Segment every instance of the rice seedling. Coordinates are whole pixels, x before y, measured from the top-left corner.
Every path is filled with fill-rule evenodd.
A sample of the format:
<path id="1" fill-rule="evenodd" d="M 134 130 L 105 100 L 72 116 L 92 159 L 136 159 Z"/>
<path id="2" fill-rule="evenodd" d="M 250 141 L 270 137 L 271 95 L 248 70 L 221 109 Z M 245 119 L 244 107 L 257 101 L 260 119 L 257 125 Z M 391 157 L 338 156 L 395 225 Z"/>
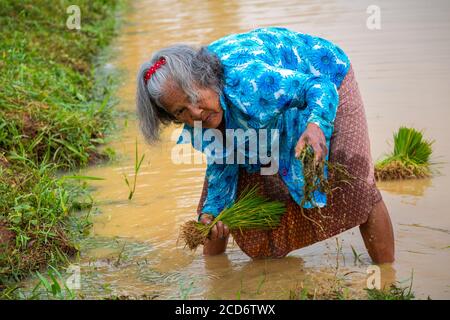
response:
<path id="1" fill-rule="evenodd" d="M 362 255 L 363 255 L 362 253 L 358 253 L 354 247 L 352 246 L 354 245 L 350 245 L 353 255 L 354 261 L 354 265 L 357 266 L 357 263 L 363 264 Z"/>
<path id="2" fill-rule="evenodd" d="M 186 283 L 184 281 L 180 282 L 179 288 L 180 290 L 180 299 L 183 300 L 187 300 L 194 286 L 194 282 L 192 279 L 186 286 Z"/>
<path id="3" fill-rule="evenodd" d="M 241 277 L 240 282 L 240 288 L 237 290 L 236 295 L 236 300 L 241 300 L 241 296 L 243 292 L 243 280 Z"/>
<path id="4" fill-rule="evenodd" d="M 140 159 L 139 160 L 138 153 L 138 143 L 136 138 L 135 145 L 135 157 L 134 176 L 133 185 L 131 185 L 126 175 L 124 173 L 123 175 L 125 182 L 127 185 L 129 189 L 129 193 L 128 200 L 132 200 L 136 188 L 137 176 L 145 156 L 145 154 L 142 155 Z"/>
<path id="5" fill-rule="evenodd" d="M 328 173 L 331 177 L 332 175 L 335 182 L 339 182 L 350 183 L 354 178 L 347 170 L 344 165 L 323 160 L 317 163 L 314 159 L 314 149 L 309 145 L 307 145 L 300 154 L 299 159 L 302 163 L 303 167 L 303 174 L 305 182 L 303 191 L 304 197 L 302 201 L 302 205 L 310 201 L 315 206 L 317 206 L 314 194 L 318 191 L 327 194 L 327 195 L 332 193 L 333 189 L 329 179 L 325 178 L 325 166 L 327 166 Z"/>
<path id="6" fill-rule="evenodd" d="M 195 250 L 198 246 L 205 243 L 213 226 L 219 221 L 221 221 L 228 226 L 230 230 L 235 230 L 254 229 L 269 229 L 277 227 L 280 223 L 280 220 L 285 211 L 285 207 L 283 203 L 276 201 L 270 201 L 258 195 L 258 185 L 244 190 L 235 203 L 229 207 L 224 209 L 210 224 L 206 225 L 194 220 L 186 222 L 181 228 L 180 237 L 191 250 Z"/>
<path id="7" fill-rule="evenodd" d="M 309 202 L 316 209 L 320 216 L 321 214 L 320 208 L 315 200 L 315 195 L 317 191 L 329 195 L 334 191 L 334 184 L 341 183 L 345 183 L 351 185 L 351 181 L 355 179 L 348 171 L 344 165 L 338 163 L 334 163 L 324 160 L 316 162 L 314 158 L 314 149 L 308 144 L 302 151 L 298 159 L 302 162 L 303 168 L 304 183 L 303 190 L 303 198 L 300 204 L 302 215 L 307 219 L 318 226 L 323 229 L 320 223 L 308 216 L 305 212 L 304 205 Z M 325 168 L 326 166 L 330 177 L 333 177 L 333 183 L 325 177 Z"/>
<path id="8" fill-rule="evenodd" d="M 434 141 L 425 140 L 422 132 L 412 128 L 400 127 L 398 132 L 394 133 L 394 149 L 392 153 L 388 154 L 386 158 L 377 162 L 375 166 L 375 176 L 377 180 L 411 179 L 416 178 L 422 178 L 431 176 L 430 164 L 430 157 L 432 153 L 432 145 Z"/>
<path id="9" fill-rule="evenodd" d="M 256 294 L 260 294 L 260 291 L 262 286 L 265 282 L 266 278 L 266 272 L 263 272 L 261 275 L 261 277 L 256 290 Z"/>

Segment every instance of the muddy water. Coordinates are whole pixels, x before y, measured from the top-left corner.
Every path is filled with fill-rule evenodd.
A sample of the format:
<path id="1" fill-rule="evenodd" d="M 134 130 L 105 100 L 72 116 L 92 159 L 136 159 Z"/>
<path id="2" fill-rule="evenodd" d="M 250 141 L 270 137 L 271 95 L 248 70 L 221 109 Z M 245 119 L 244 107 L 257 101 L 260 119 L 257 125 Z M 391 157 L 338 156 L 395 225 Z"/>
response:
<path id="1" fill-rule="evenodd" d="M 161 144 L 147 147 L 137 129 L 135 120 L 131 119 L 110 146 L 117 150 L 119 157 L 114 163 L 84 170 L 83 174 L 102 177 L 107 180 L 92 183 L 100 214 L 95 215 L 92 235 L 82 247 L 82 292 L 88 296 L 115 294 L 146 295 L 160 299 L 178 298 L 288 298 L 290 290 L 303 285 L 327 285 L 337 278 L 344 279 L 352 294 L 359 297 L 365 284 L 366 269 L 370 262 L 357 228 L 331 239 L 291 253 L 286 259 L 277 260 L 251 261 L 231 240 L 226 255 L 204 258 L 199 251 L 192 253 L 176 245 L 179 224 L 194 217 L 205 170 L 205 165 L 175 165 L 171 160 L 171 135 L 175 127 L 166 128 Z M 366 26 L 367 8 L 373 1 L 324 1 L 318 2 L 292 1 L 208 1 L 201 5 L 193 1 L 133 1 L 125 17 L 123 29 L 115 45 L 115 58 L 111 63 L 126 73 L 118 94 L 121 100 L 119 108 L 126 111 L 134 111 L 135 75 L 139 65 L 156 49 L 175 43 L 205 44 L 229 33 L 245 31 L 258 26 L 279 25 L 328 38 L 338 43 L 350 56 L 365 102 L 374 160 L 388 151 L 392 132 L 404 124 L 425 130 L 426 136 L 435 138 L 435 161 L 444 162 L 449 159 L 450 79 L 450 4 L 446 1 L 434 1 L 432 6 L 425 1 L 377 1 L 381 11 L 381 30 L 369 30 Z M 396 236 L 397 262 L 382 269 L 382 281 L 407 281 L 414 274 L 413 288 L 419 298 L 450 298 L 450 202 L 447 194 L 450 185 L 448 164 L 442 164 L 440 175 L 428 180 L 385 183 L 379 185 L 393 220 Z M 128 190 L 123 174 L 133 181 L 135 141 L 137 137 L 139 154 L 145 153 L 145 159 L 137 178 L 136 193 L 131 201 L 127 200 Z M 361 257 L 355 262 L 352 247 Z"/>

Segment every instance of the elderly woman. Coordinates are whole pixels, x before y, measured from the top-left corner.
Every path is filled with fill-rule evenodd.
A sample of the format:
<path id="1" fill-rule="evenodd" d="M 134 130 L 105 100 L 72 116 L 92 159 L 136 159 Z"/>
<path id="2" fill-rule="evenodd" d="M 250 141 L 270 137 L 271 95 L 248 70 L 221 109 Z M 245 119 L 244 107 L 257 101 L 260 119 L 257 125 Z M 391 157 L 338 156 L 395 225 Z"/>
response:
<path id="1" fill-rule="evenodd" d="M 156 52 L 150 60 L 142 65 L 137 78 L 137 109 L 143 134 L 149 143 L 156 141 L 162 126 L 173 122 L 185 125 L 178 143 L 192 143 L 193 147 L 209 155 L 203 190 L 197 211 L 199 222 L 209 223 L 225 208 L 230 206 L 246 187 L 258 184 L 260 194 L 272 200 L 284 201 L 287 209 L 278 228 L 269 230 L 230 231 L 237 244 L 250 258 L 283 257 L 292 251 L 328 238 L 358 225 L 369 254 L 376 264 L 394 261 L 393 230 L 387 209 L 376 186 L 364 107 L 349 59 L 339 47 L 324 39 L 278 27 L 256 29 L 247 33 L 229 35 L 199 49 L 184 45 L 175 45 Z M 261 174 L 262 170 L 274 165 L 254 158 L 247 149 L 243 154 L 246 161 L 216 161 L 229 155 L 225 141 L 215 136 L 227 151 L 223 156 L 212 154 L 205 139 L 195 140 L 196 124 L 201 124 L 201 135 L 208 129 L 217 129 L 224 133 L 230 129 L 255 130 L 276 130 L 278 139 L 278 158 L 272 158 L 278 170 L 273 174 Z M 297 159 L 301 151 L 307 144 L 313 148 L 316 161 L 326 160 L 342 164 L 355 179 L 349 184 L 341 184 L 329 176 L 335 191 L 329 196 L 316 191 L 314 205 L 302 202 L 304 181 L 301 161 Z M 221 254 L 226 250 L 230 230 L 221 222 L 217 222 L 202 250 L 207 255 Z M 249 134 L 243 144 L 249 145 Z"/>

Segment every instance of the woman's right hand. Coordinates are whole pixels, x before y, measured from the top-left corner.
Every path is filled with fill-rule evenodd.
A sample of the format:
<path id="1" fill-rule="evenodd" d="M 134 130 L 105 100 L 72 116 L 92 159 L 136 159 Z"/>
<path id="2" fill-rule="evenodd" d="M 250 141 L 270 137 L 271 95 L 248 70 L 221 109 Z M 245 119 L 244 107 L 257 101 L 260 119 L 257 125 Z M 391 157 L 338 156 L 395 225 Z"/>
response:
<path id="1" fill-rule="evenodd" d="M 217 221 L 217 222 L 212 228 L 209 237 L 210 240 L 224 240 L 230 234 L 229 229 L 227 225 L 226 225 L 221 221 Z M 213 215 L 203 213 L 200 217 L 200 222 L 206 225 L 211 224 L 214 219 Z"/>

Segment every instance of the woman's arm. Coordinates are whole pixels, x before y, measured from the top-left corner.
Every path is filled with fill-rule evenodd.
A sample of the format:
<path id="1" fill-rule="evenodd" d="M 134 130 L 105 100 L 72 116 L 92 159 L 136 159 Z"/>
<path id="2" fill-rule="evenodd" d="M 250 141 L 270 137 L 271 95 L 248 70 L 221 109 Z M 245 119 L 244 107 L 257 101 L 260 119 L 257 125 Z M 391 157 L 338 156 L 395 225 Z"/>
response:
<path id="1" fill-rule="evenodd" d="M 333 130 L 333 125 L 339 101 L 337 89 L 334 83 L 326 77 L 314 75 L 272 66 L 262 61 L 253 61 L 246 64 L 245 68 L 240 68 L 229 69 L 226 73 L 227 80 L 230 85 L 225 87 L 225 93 L 232 103 L 244 113 L 250 117 L 250 121 L 257 123 L 259 127 L 263 127 L 275 117 L 289 108 L 303 108 L 306 104 L 309 114 L 303 113 L 307 118 L 307 126 L 295 149 L 297 155 L 306 144 L 310 144 L 314 149 L 317 160 L 326 158 L 327 150 Z"/>
<path id="2" fill-rule="evenodd" d="M 209 157 L 207 152 L 207 167 L 205 177 L 204 190 L 208 191 L 202 193 L 201 205 L 197 209 L 197 214 L 204 213 L 208 213 L 215 217 L 224 209 L 232 205 L 235 200 L 237 192 L 237 184 L 239 163 L 226 163 L 228 159 L 221 159 L 223 163 L 218 163 L 214 157 Z M 197 139 L 201 142 L 204 138 L 203 133 L 193 138 L 194 130 L 186 124 L 182 133 L 179 137 L 177 144 L 181 144 L 190 143 L 197 150 L 206 153 L 208 146 L 201 144 L 201 149 L 193 142 Z"/>
<path id="3" fill-rule="evenodd" d="M 227 226 L 220 221 L 212 228 L 210 238 L 206 240 L 203 249 L 203 255 L 215 255 L 223 253 L 226 249 L 230 232 Z M 210 224 L 214 218 L 213 216 L 208 214 L 202 213 L 203 206 L 207 195 L 208 182 L 205 176 L 202 193 L 200 199 L 197 210 L 198 218 L 199 221 L 204 224 Z"/>
<path id="4" fill-rule="evenodd" d="M 228 84 L 224 89 L 227 98 L 241 111 L 249 117 L 251 121 L 259 122 L 259 127 L 263 127 L 273 119 L 287 109 L 301 107 L 307 105 L 310 112 L 307 123 L 316 123 L 327 137 L 331 137 L 332 127 L 338 103 L 337 87 L 327 77 L 308 74 L 298 71 L 272 66 L 263 61 L 256 60 L 248 63 L 244 67 L 227 69 L 225 73 L 226 80 Z"/>
<path id="5" fill-rule="evenodd" d="M 313 77 L 308 84 L 305 93 L 305 100 L 311 111 L 307 123 L 315 123 L 322 131 L 328 143 L 333 131 L 334 125 L 333 126 L 339 102 L 339 97 L 337 89 L 334 83 L 331 82 L 328 78 L 322 77 Z"/>
<path id="6" fill-rule="evenodd" d="M 339 100 L 338 92 L 336 86 L 326 78 L 313 78 L 308 87 L 305 93 L 305 100 L 311 111 L 307 121 L 307 127 L 301 136 L 296 146 L 295 151 L 296 158 L 300 156 L 301 151 L 307 144 L 311 145 L 314 150 L 315 155 L 315 159 L 317 162 L 326 158 L 328 151 L 327 145 L 329 145 L 334 126 L 333 124 L 335 119 Z"/>
<path id="7" fill-rule="evenodd" d="M 210 214 L 216 218 L 222 210 L 232 205 L 236 198 L 237 193 L 238 171 L 238 164 L 221 164 L 213 162 L 214 163 L 208 163 L 205 176 L 207 181 L 207 192 L 201 212 Z"/>

